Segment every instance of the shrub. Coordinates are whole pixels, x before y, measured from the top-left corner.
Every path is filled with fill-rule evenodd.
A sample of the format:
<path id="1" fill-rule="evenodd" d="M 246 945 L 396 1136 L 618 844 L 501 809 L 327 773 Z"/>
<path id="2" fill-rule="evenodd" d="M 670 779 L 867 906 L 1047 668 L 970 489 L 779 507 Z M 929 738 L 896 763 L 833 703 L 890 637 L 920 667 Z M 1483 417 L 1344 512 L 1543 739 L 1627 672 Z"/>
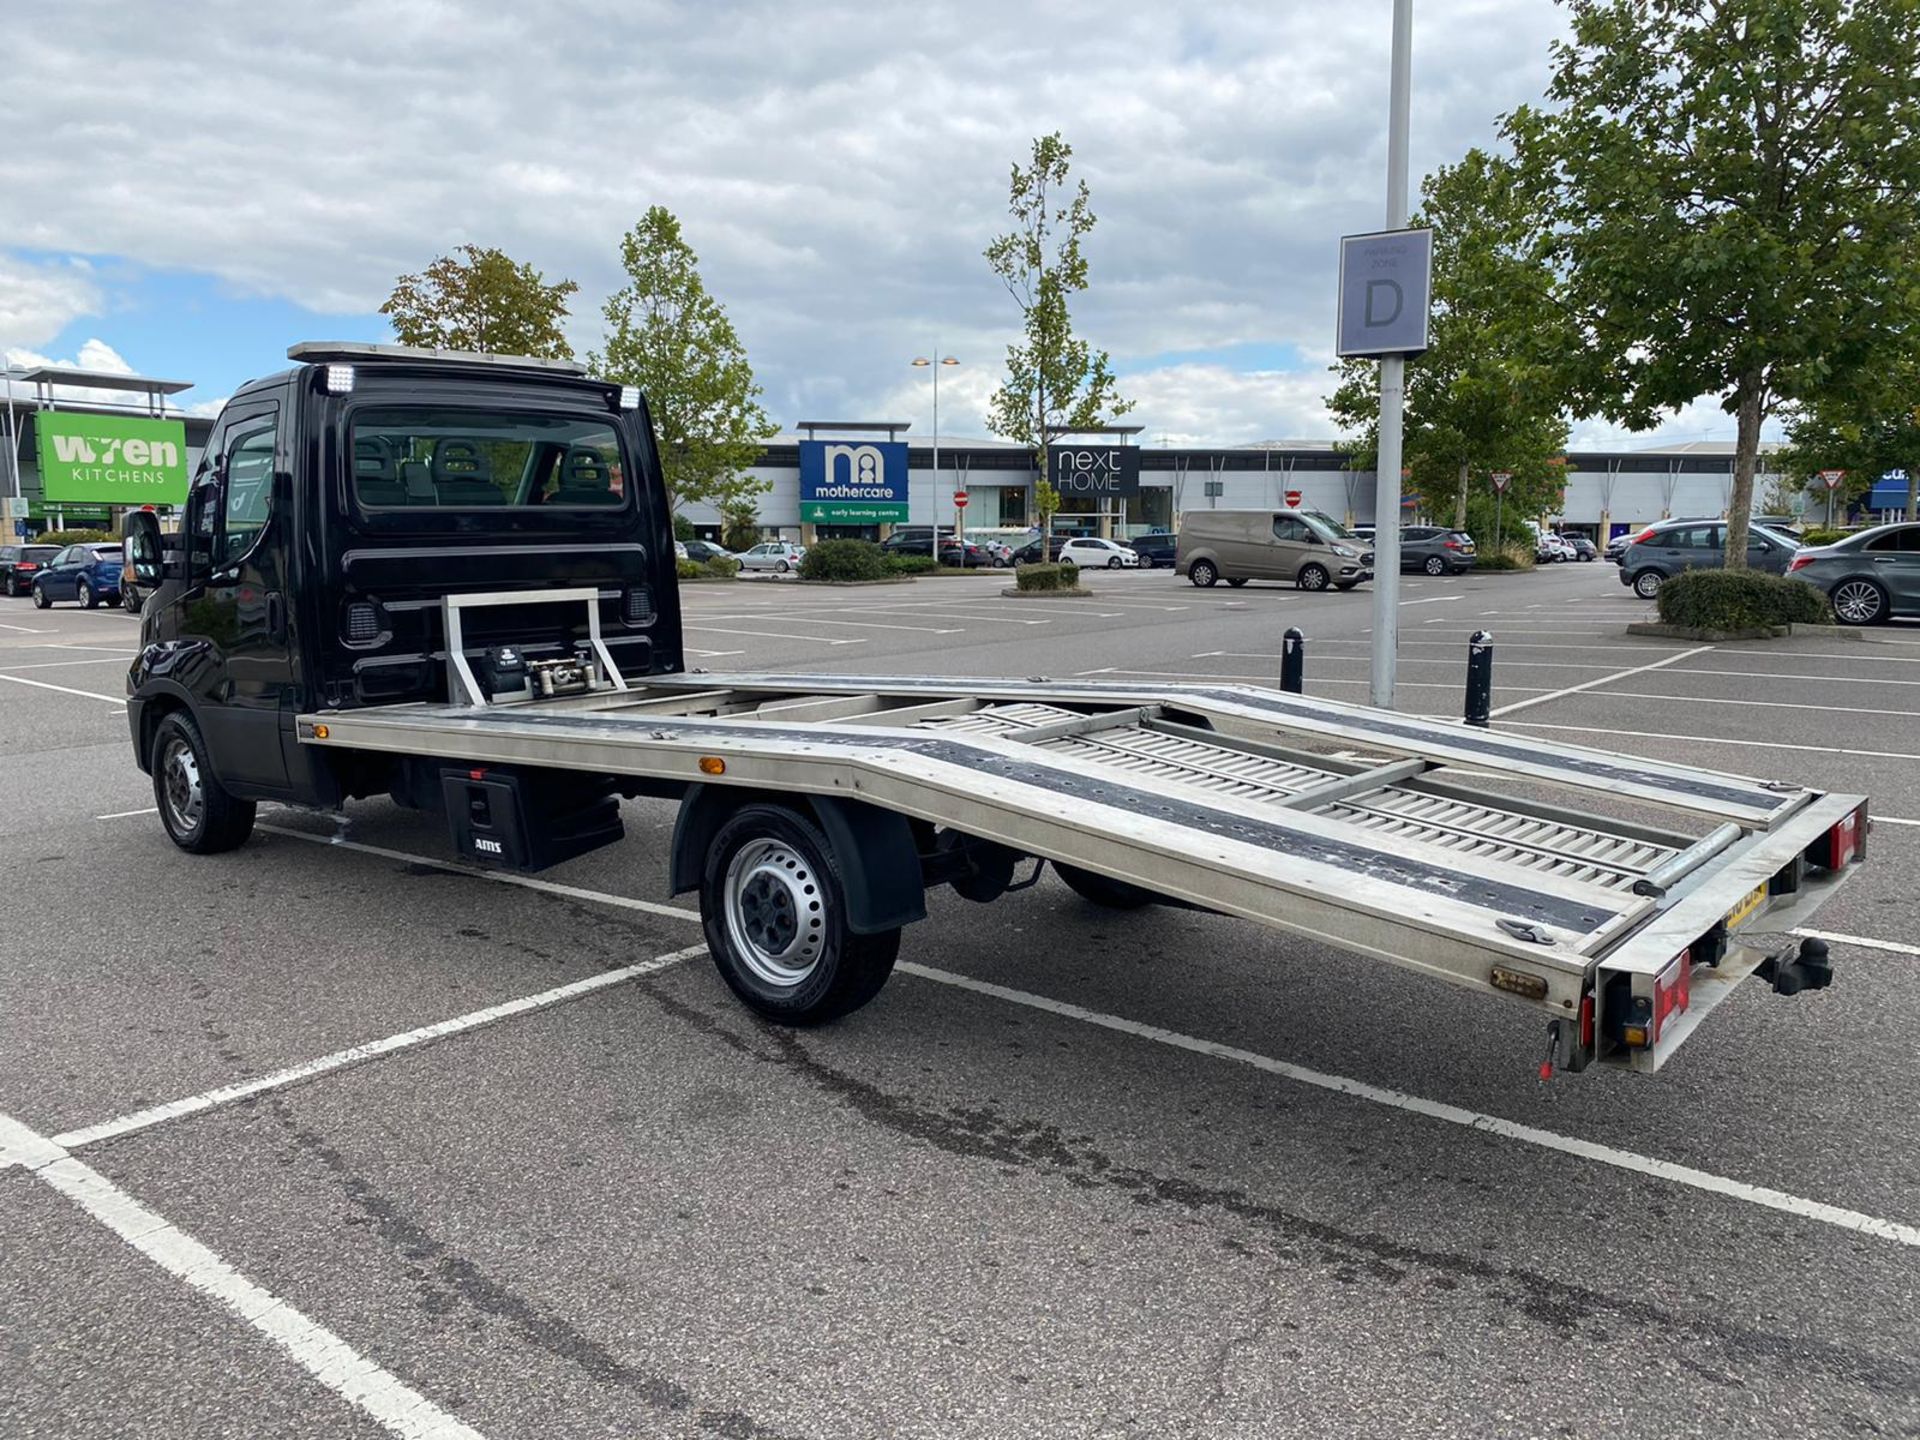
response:
<path id="1" fill-rule="evenodd" d="M 886 573 L 891 576 L 911 576 L 934 573 L 939 567 L 931 556 L 892 554 L 883 554 L 883 564 Z"/>
<path id="2" fill-rule="evenodd" d="M 702 578 L 705 572 L 701 563 L 688 559 L 677 559 L 676 565 L 677 577 L 681 580 L 692 580 Z"/>
<path id="3" fill-rule="evenodd" d="M 1831 624 L 1831 613 L 1827 597 L 1813 586 L 1791 579 L 1751 570 L 1702 569 L 1685 572 L 1662 583 L 1657 595 L 1658 614 L 1663 622 L 1696 629 L 1730 631 L 1791 624 Z"/>
<path id="4" fill-rule="evenodd" d="M 1019 567 L 1015 572 L 1016 587 L 1023 591 L 1043 591 L 1072 590 L 1078 586 L 1078 567 L 1070 562 L 1044 564 L 1036 563 Z"/>
<path id="5" fill-rule="evenodd" d="M 1482 550 L 1476 555 L 1474 569 L 1498 572 L 1532 570 L 1537 567 L 1535 552 L 1530 546 L 1509 544 L 1497 550 L 1489 549 Z"/>
<path id="6" fill-rule="evenodd" d="M 885 557 L 877 545 L 869 541 L 849 539 L 831 539 L 818 542 L 807 551 L 800 565 L 800 576 L 803 580 L 848 582 L 886 579 Z"/>
<path id="7" fill-rule="evenodd" d="M 1831 545 L 1847 537 L 1851 532 L 1842 529 L 1810 528 L 1804 534 L 1801 543 L 1809 547 Z"/>
<path id="8" fill-rule="evenodd" d="M 731 557 L 715 557 L 706 561 L 702 567 L 705 574 L 713 578 L 724 579 L 734 578 L 741 568 L 741 562 Z"/>
<path id="9" fill-rule="evenodd" d="M 72 544 L 118 541 L 121 537 L 104 530 L 85 528 L 75 528 L 49 531 L 39 535 L 27 537 L 23 543 L 65 546 Z"/>
<path id="10" fill-rule="evenodd" d="M 696 539 L 696 530 L 691 520 L 683 514 L 675 513 L 672 518 L 672 531 L 676 541 L 684 542 Z"/>

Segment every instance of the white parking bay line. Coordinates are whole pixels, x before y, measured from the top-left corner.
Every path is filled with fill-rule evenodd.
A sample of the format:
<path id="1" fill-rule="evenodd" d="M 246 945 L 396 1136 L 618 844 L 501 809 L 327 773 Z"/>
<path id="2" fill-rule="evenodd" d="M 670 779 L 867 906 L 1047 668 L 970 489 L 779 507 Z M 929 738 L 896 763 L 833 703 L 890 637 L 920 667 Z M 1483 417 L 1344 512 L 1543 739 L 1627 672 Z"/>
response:
<path id="1" fill-rule="evenodd" d="M 147 808 L 98 815 L 94 817 L 97 821 L 104 821 L 158 813 L 157 807 L 145 807 Z"/>
<path id="2" fill-rule="evenodd" d="M 0 671 L 8 672 L 40 668 L 62 668 L 92 664 L 116 663 L 127 664 L 132 657 L 122 654 L 67 660 L 44 661 L 0 667 Z"/>
<path id="3" fill-rule="evenodd" d="M 447 871 L 578 900 L 590 901 L 680 920 L 698 922 L 699 912 L 680 907 L 615 895 L 501 871 L 483 870 L 454 861 L 389 849 L 334 836 L 322 835 L 262 822 L 256 826 L 258 830 L 320 845 L 350 850 L 414 864 L 422 864 Z"/>
<path id="4" fill-rule="evenodd" d="M 43 634 L 56 632 L 10 624 L 0 623 L 0 630 L 5 630 L 29 634 Z"/>
<path id="5" fill-rule="evenodd" d="M 1264 1055 L 911 962 L 900 962 L 895 968 L 918 977 L 1200 1055 L 1245 1065 L 1295 1082 L 1543 1149 L 1682 1185 L 1920 1249 L 1920 1228 L 1631 1152 L 1341 1076 L 1316 1071 Z"/>
<path id="6" fill-rule="evenodd" d="M 1454 595 L 1450 596 L 1436 596 L 1419 599 L 1399 601 L 1401 607 L 1433 603 L 1446 603 L 1466 598 L 1465 596 Z"/>
<path id="7" fill-rule="evenodd" d="M 1539 722 L 1509 722 L 1516 728 L 1574 732 L 1597 738 L 1645 738 L 1701 744 L 1756 748 L 1768 748 L 1819 754 L 1920 761 L 1920 753 L 1896 752 L 1706 736 L 1695 734 L 1599 729 L 1591 725 L 1550 724 Z"/>
<path id="8" fill-rule="evenodd" d="M 1848 945 L 1911 956 L 1920 957 L 1920 946 L 1810 928 L 1799 928 L 1790 932 L 1797 936 L 1820 939 L 1827 942 Z"/>
<path id="9" fill-rule="evenodd" d="M 365 1413 L 391 1433 L 412 1440 L 484 1440 L 480 1433 L 453 1417 L 280 1297 L 246 1278 L 221 1257 L 56 1144 L 9 1117 L 0 1114 L 0 1168 L 18 1165 L 64 1196 L 155 1265 L 211 1299 L 280 1347 L 317 1381 Z"/>
<path id="10" fill-rule="evenodd" d="M 1569 687 L 1539 695 L 1498 708 L 1490 712 L 1494 718 L 1565 696 L 1587 691 L 1623 678 L 1668 666 L 1695 655 L 1710 652 L 1713 645 L 1704 645 L 1673 654 L 1651 663 L 1623 670 Z"/>
<path id="11" fill-rule="evenodd" d="M 1893 709 L 1868 708 L 1852 704 L 1820 704 L 1755 700 L 1744 698 L 1669 695 L 1655 692 L 1609 692 L 1609 698 L 1645 699 L 1663 702 L 1706 704 L 1742 708 L 1782 708 L 1817 711 L 1837 715 L 1875 715 L 1920 720 L 1920 711 L 1911 708 Z M 1491 715 L 1498 717 L 1504 710 L 1494 710 Z M 1516 709 L 1517 705 L 1505 709 Z"/>
<path id="12" fill-rule="evenodd" d="M 125 698 L 86 691 L 6 673 L 0 673 L 0 679 L 13 683 L 101 701 L 124 707 L 127 703 Z"/>
<path id="13" fill-rule="evenodd" d="M 53 1143 L 72 1150 L 274 1091 L 369 1060 L 567 1002 L 643 975 L 658 972 L 707 951 L 702 943 L 540 992 L 343 1050 L 271 1073 L 53 1136 Z"/>
<path id="14" fill-rule="evenodd" d="M 1080 674 L 1105 673 L 1191 681 L 1257 684 L 1272 687 L 1278 683 L 1275 675 L 1254 675 L 1138 670 L 1111 668 L 1101 672 L 1087 671 Z M 1399 688 L 1438 688 L 1458 691 L 1463 688 L 1462 682 L 1425 682 L 1397 681 Z M 1363 685 L 1371 683 L 1365 679 L 1340 679 L 1314 676 L 1313 683 Z M 1526 693 L 1526 687 L 1507 687 L 1509 692 Z"/>
<path id="15" fill-rule="evenodd" d="M 855 645 L 869 642 L 864 638 L 836 639 L 814 636 L 775 632 L 729 629 L 701 624 L 683 623 L 683 629 L 690 631 L 810 642 L 834 646 Z"/>

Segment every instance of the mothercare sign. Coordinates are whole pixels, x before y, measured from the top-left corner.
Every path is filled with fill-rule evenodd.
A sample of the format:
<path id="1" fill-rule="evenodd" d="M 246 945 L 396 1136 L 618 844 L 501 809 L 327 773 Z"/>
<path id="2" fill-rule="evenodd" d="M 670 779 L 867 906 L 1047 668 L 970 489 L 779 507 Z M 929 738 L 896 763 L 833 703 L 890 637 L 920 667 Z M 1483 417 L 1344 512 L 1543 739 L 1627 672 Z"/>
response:
<path id="1" fill-rule="evenodd" d="M 908 518 L 908 447 L 903 443 L 856 443 L 804 441 L 799 444 L 800 516 L 802 522 L 861 525 L 905 522 Z"/>
<path id="2" fill-rule="evenodd" d="M 87 502 L 126 505 L 184 505 L 188 490 L 187 447 L 182 421 L 41 410 L 34 417 L 43 498 L 49 502 Z"/>

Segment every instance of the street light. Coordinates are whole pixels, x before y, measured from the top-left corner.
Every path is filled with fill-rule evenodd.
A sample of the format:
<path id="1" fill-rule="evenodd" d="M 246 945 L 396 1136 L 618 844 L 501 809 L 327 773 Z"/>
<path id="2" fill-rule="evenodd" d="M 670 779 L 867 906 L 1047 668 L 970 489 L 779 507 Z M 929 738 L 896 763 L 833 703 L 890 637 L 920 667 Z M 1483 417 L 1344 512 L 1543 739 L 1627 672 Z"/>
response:
<path id="1" fill-rule="evenodd" d="M 909 363 L 916 368 L 927 368 L 931 371 L 933 392 L 933 481 L 934 485 L 933 506 L 933 556 L 938 567 L 940 550 L 938 541 L 939 479 L 939 429 L 938 406 L 939 375 L 941 367 L 957 367 L 960 363 L 955 357 L 947 356 L 940 359 L 937 364 L 930 357 L 918 356 Z M 955 538 L 958 545 L 961 509 L 955 506 Z M 960 555 L 960 568 L 965 569 L 964 549 Z M 939 348 L 936 343 L 933 353 L 938 356 Z"/>

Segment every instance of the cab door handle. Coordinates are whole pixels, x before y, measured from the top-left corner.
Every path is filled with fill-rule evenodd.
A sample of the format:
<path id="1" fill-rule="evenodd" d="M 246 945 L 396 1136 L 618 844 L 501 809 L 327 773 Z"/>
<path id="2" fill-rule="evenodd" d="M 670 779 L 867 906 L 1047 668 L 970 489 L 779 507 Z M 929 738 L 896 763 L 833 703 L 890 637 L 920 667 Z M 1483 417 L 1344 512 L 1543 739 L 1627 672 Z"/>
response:
<path id="1" fill-rule="evenodd" d="M 285 609 L 283 595 L 279 592 L 269 592 L 266 598 L 267 624 L 270 639 L 279 642 L 285 640 Z"/>

